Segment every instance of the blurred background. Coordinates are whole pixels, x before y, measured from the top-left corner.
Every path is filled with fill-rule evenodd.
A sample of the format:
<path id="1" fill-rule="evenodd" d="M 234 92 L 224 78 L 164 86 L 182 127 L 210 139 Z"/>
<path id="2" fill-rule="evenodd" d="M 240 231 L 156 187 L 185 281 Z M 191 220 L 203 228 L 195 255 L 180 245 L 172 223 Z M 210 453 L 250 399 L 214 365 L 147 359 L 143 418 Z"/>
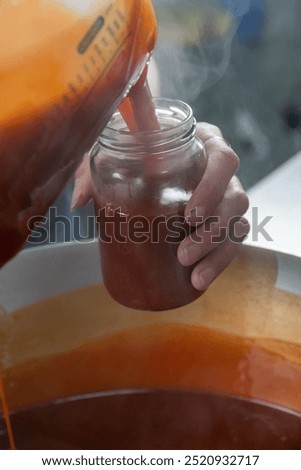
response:
<path id="1" fill-rule="evenodd" d="M 161 81 L 161 95 L 168 97 L 184 99 L 192 106 L 198 120 L 211 122 L 219 126 L 241 158 L 240 177 L 245 187 L 249 188 L 284 161 L 301 149 L 301 4 L 300 0 L 288 0 L 284 3 L 280 0 L 156 0 L 155 3 L 160 25 L 158 46 L 155 56 L 159 68 Z"/>
<path id="2" fill-rule="evenodd" d="M 191 105 L 198 120 L 210 122 L 218 125 L 241 159 L 239 176 L 247 190 L 301 149 L 301 4 L 300 0 L 265 0 L 153 0 L 159 22 L 159 37 L 154 59 L 159 75 L 161 96 L 185 100 Z M 70 216 L 80 215 L 80 224 L 75 227 L 75 238 L 85 240 L 93 235 L 94 229 L 88 216 L 93 214 L 92 204 L 71 214 L 69 209 L 72 189 L 71 183 L 56 203 L 58 213 Z M 56 235 L 56 241 L 62 241 L 64 233 Z"/>

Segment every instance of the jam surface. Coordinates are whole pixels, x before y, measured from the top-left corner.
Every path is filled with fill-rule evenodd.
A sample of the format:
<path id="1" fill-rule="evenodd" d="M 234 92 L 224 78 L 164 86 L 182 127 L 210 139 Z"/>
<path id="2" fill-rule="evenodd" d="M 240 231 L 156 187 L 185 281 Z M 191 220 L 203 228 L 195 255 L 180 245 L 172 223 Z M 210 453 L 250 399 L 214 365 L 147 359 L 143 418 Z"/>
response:
<path id="1" fill-rule="evenodd" d="M 12 414 L 11 418 L 18 449 L 154 449 L 301 449 L 301 415 L 263 403 L 205 392 L 173 391 L 161 390 L 153 391 L 149 390 L 141 391 L 133 390 L 111 393 L 102 393 L 68 398 L 58 401 L 46 403 L 24 409 Z M 3 429 L 3 422 L 0 426 L 0 448 L 7 446 L 8 441 Z"/>

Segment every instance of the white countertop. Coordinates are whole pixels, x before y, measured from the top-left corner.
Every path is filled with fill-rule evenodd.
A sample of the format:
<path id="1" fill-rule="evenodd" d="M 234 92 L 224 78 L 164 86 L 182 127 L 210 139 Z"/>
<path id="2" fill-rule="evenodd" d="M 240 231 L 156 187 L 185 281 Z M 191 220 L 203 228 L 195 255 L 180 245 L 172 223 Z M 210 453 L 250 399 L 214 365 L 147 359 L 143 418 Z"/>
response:
<path id="1" fill-rule="evenodd" d="M 266 217 L 273 217 L 264 227 L 274 241 L 267 241 L 263 236 L 259 235 L 257 241 L 251 232 L 247 241 L 248 245 L 260 247 L 296 256 L 301 258 L 301 152 L 300 152 L 267 176 L 247 192 L 250 198 L 250 208 L 247 214 L 247 217 L 251 223 L 253 231 L 256 225 L 254 214 L 256 214 L 256 208 L 258 208 L 259 223 Z"/>

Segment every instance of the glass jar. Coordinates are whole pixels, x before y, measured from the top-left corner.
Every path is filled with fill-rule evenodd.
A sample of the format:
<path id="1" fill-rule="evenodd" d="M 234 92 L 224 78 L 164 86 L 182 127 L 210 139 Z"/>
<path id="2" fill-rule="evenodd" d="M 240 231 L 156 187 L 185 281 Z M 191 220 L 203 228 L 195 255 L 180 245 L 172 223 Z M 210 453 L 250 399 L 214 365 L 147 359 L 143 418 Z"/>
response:
<path id="1" fill-rule="evenodd" d="M 190 107 L 183 102 L 164 99 L 156 99 L 155 103 L 157 115 L 161 129 L 153 132 L 132 133 L 128 131 L 120 113 L 116 113 L 91 152 L 91 171 L 94 188 L 94 196 L 100 245 L 102 271 L 105 286 L 114 299 L 125 306 L 146 310 L 166 310 L 182 306 L 191 302 L 202 294 L 191 285 L 191 274 L 193 267 L 182 267 L 177 258 L 177 249 L 181 241 L 190 233 L 191 229 L 185 221 L 184 210 L 187 203 L 202 177 L 206 164 L 203 143 L 195 136 L 196 122 Z"/>

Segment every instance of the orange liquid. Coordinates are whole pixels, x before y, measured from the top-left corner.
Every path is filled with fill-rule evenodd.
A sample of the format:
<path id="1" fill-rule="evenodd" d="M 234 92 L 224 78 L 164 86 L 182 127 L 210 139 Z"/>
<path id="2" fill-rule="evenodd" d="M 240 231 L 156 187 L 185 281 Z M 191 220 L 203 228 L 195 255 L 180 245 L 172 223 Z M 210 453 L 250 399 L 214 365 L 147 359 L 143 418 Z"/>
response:
<path id="1" fill-rule="evenodd" d="M 147 67 L 135 86 L 133 86 L 127 98 L 123 102 L 119 108 L 120 111 L 128 127 L 131 132 L 145 132 L 160 130 L 160 125 L 157 118 L 154 104 L 152 98 L 151 92 L 146 77 Z"/>
<path id="2" fill-rule="evenodd" d="M 10 259 L 23 245 L 29 232 L 28 224 L 31 217 L 44 214 L 63 188 L 85 153 L 92 145 L 122 100 L 129 84 L 141 71 L 154 47 L 156 32 L 155 17 L 150 0 L 116 0 L 104 9 L 105 3 L 100 0 L 100 13 L 104 19 L 104 24 L 87 49 L 83 52 L 84 39 L 91 27 L 99 21 L 97 12 L 83 18 L 53 2 L 40 2 L 36 0 L 28 0 L 15 6 L 10 2 L 0 2 L 0 42 L 9 45 L 10 59 L 6 57 L 6 47 L 0 51 L 0 143 L 0 266 Z M 32 33 L 32 27 L 38 27 L 35 37 Z"/>
<path id="3" fill-rule="evenodd" d="M 56 412 L 52 433 L 62 436 L 65 431 L 62 426 L 65 400 L 70 401 L 68 397 L 79 398 L 78 415 L 89 393 L 94 399 L 86 410 L 89 420 L 94 406 L 106 407 L 114 413 L 114 405 L 98 395 L 108 390 L 110 397 L 120 390 L 133 390 L 133 396 L 128 398 L 128 405 L 133 412 L 137 393 L 156 390 L 164 394 L 175 391 L 195 392 L 200 398 L 191 398 L 201 412 L 204 393 L 218 394 L 227 397 L 241 397 L 283 407 L 285 412 L 301 413 L 301 371 L 299 326 L 300 298 L 274 288 L 277 272 L 276 257 L 270 252 L 244 248 L 241 255 L 206 294 L 191 304 L 179 309 L 163 313 L 145 312 L 128 309 L 113 301 L 104 287 L 97 285 L 59 296 L 25 308 L 12 314 L 9 325 L 9 367 L 2 371 L 6 392 L 7 404 L 12 414 L 13 431 L 18 434 L 16 448 L 34 443 L 34 435 L 23 435 L 21 420 L 28 430 L 35 424 L 30 412 L 37 417 L 37 406 L 44 415 L 57 399 L 63 399 L 61 422 Z M 147 396 L 140 399 L 141 406 L 148 408 L 157 402 L 157 397 Z M 173 403 L 182 403 L 190 398 L 172 396 Z M 0 323 L 0 336 L 6 335 L 5 324 Z M 277 447 L 277 440 L 272 426 L 269 432 Z M 100 419 L 96 419 L 90 424 L 96 430 Z M 64 442 L 53 443 L 48 445 L 64 446 Z M 126 411 L 118 408 L 127 421 Z M 256 413 L 252 413 L 255 422 L 251 425 L 256 426 Z M 115 432 L 113 427 L 110 431 L 110 440 Z M 83 446 L 89 445 L 85 437 Z M 129 423 L 135 423 L 136 415 Z M 182 408 L 183 421 L 186 416 Z M 3 419 L 0 427 L 5 428 Z"/>
<path id="4" fill-rule="evenodd" d="M 9 395 L 17 448 L 88 448 L 178 448 L 209 449 L 231 448 L 300 449 L 301 415 L 288 410 L 300 410 L 301 366 L 267 350 L 263 342 L 239 337 L 204 328 L 185 325 L 166 324 L 128 330 L 105 337 L 63 354 L 30 361 L 7 371 L 7 381 L 16 385 Z M 99 391 L 126 390 L 132 391 L 124 396 L 114 392 L 102 395 Z M 287 408 L 280 410 L 272 404 L 282 405 Z M 270 403 L 257 404 L 254 398 Z M 247 400 L 241 401 L 234 397 L 242 397 Z"/>
<path id="5" fill-rule="evenodd" d="M 182 195 L 175 194 L 174 200 L 170 200 L 168 204 L 155 195 L 160 195 L 164 186 L 168 188 L 171 184 L 171 174 L 154 175 L 147 186 L 143 190 L 132 195 L 131 191 L 124 192 L 125 196 L 121 197 L 117 188 L 114 202 L 119 201 L 121 208 L 121 212 L 126 212 L 128 216 L 127 222 L 119 225 L 123 242 L 116 236 L 118 224 L 118 215 L 113 215 L 118 206 L 114 207 L 110 201 L 105 201 L 103 194 L 95 195 L 95 202 L 96 214 L 107 205 L 107 214 L 110 218 L 110 223 L 105 223 L 104 217 L 99 219 L 98 230 L 102 236 L 99 241 L 100 247 L 103 281 L 113 299 L 128 307 L 145 310 L 166 310 L 176 308 L 194 301 L 202 294 L 191 285 L 191 276 L 194 266 L 184 268 L 179 262 L 177 256 L 177 248 L 185 236 L 183 232 L 173 238 L 173 242 L 168 241 L 173 229 L 167 221 L 176 216 L 175 223 L 181 224 L 188 234 L 190 230 L 188 225 L 183 226 L 183 221 L 185 202 L 181 199 Z M 188 193 L 193 184 L 195 188 L 202 177 L 202 167 L 200 159 L 195 158 L 189 167 L 184 169 L 181 183 L 184 194 Z M 137 243 L 135 237 L 135 229 L 128 221 L 134 216 L 142 216 L 150 228 L 150 233 L 144 243 Z M 111 238 L 110 244 L 101 240 L 105 234 Z M 160 225 L 155 222 L 158 215 L 164 217 Z M 151 157 L 147 169 L 149 170 L 152 163 Z"/>
<path id="6" fill-rule="evenodd" d="M 249 449 L 274 450 L 287 449 L 294 450 L 301 449 L 300 437 L 301 433 L 301 415 L 263 403 L 210 393 L 198 392 L 158 390 L 138 391 L 129 390 L 118 393 L 102 393 L 77 397 L 46 403 L 23 409 L 12 414 L 12 420 L 19 449 L 56 449 L 109 449 L 113 450 L 132 449 L 153 449 L 157 450 L 176 449 Z"/>

